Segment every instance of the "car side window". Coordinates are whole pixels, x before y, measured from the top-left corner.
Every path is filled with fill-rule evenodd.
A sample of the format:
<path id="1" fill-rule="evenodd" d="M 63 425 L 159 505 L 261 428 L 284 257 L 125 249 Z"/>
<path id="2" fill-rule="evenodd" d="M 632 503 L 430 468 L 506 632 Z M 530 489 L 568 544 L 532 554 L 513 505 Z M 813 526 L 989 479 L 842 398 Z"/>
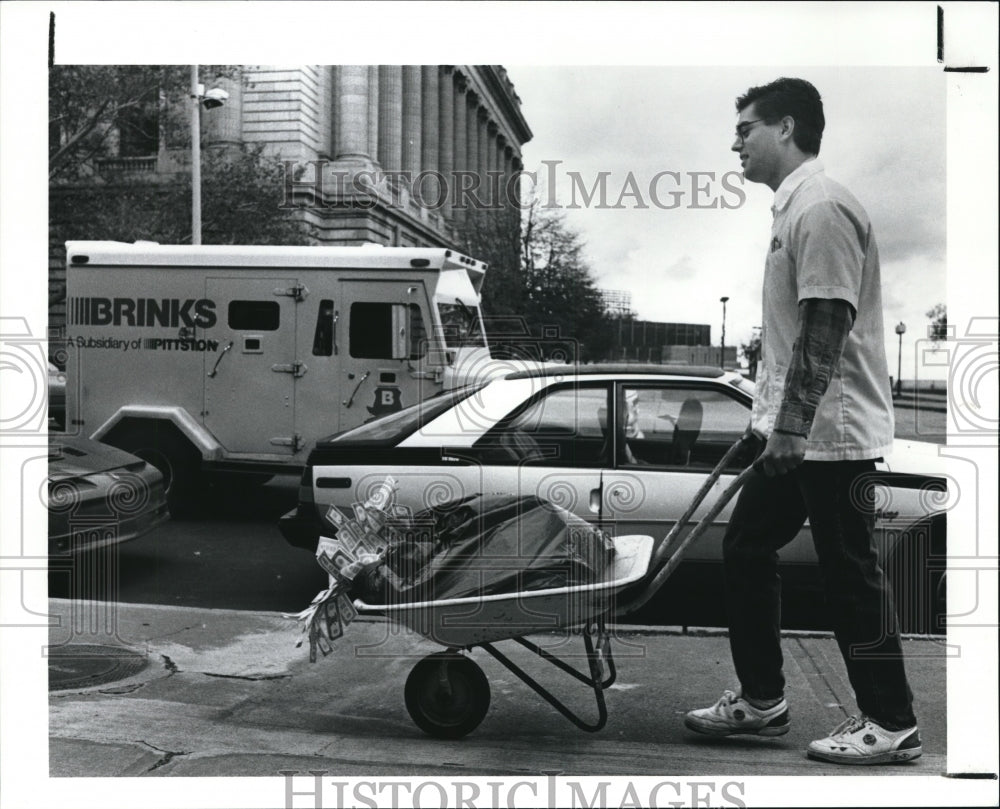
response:
<path id="1" fill-rule="evenodd" d="M 733 443 L 745 433 L 750 417 L 749 407 L 726 393 L 705 387 L 623 385 L 624 440 L 618 458 L 619 466 L 646 465 L 689 468 L 700 470 L 712 469 Z"/>
<path id="2" fill-rule="evenodd" d="M 517 409 L 476 442 L 473 448 L 479 451 L 484 462 L 505 465 L 531 464 L 536 465 L 598 468 L 610 465 L 610 444 L 602 419 L 606 419 L 609 391 L 606 383 L 597 385 L 556 387 L 528 404 Z"/>

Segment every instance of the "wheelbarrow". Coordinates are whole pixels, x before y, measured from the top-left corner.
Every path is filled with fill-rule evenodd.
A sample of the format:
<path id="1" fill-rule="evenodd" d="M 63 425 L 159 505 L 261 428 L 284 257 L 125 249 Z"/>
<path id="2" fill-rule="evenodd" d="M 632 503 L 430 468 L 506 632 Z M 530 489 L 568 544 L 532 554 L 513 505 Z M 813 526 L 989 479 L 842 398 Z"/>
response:
<path id="1" fill-rule="evenodd" d="M 579 585 L 491 595 L 394 604 L 370 604 L 358 598 L 353 602 L 359 614 L 381 616 L 447 648 L 422 658 L 409 673 L 404 690 L 406 708 L 416 725 L 431 736 L 457 740 L 477 728 L 488 712 L 491 697 L 488 679 L 480 666 L 465 653 L 478 646 L 487 652 L 577 727 L 586 732 L 599 732 L 606 724 L 608 715 L 604 691 L 614 683 L 617 674 L 605 621 L 610 614 L 623 615 L 636 611 L 656 594 L 681 561 L 685 551 L 701 535 L 754 471 L 748 466 L 724 490 L 698 524 L 680 542 L 676 540 L 729 463 L 751 439 L 743 438 L 732 446 L 703 483 L 689 506 L 654 553 L 654 538 L 636 535 L 615 537 L 615 555 L 602 581 Z M 588 687 L 593 692 L 597 711 L 597 721 L 586 721 L 495 646 L 496 641 L 511 640 Z M 524 636 L 566 628 L 582 636 L 587 667 L 585 672 Z M 627 601 L 618 604 L 618 596 L 626 590 L 631 591 Z"/>

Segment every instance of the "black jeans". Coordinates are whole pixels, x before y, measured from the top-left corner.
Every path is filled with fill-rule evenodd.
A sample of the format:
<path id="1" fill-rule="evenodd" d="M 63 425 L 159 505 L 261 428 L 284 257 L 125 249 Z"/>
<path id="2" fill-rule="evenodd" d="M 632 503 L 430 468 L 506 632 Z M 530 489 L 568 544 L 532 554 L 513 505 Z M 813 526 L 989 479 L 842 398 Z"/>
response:
<path id="1" fill-rule="evenodd" d="M 815 462 L 805 462 L 788 474 L 767 478 L 762 473 L 750 476 L 740 494 L 723 542 L 726 588 L 732 656 L 744 696 L 770 700 L 784 695 L 780 636 L 780 582 L 777 551 L 795 537 L 808 515 L 836 636 L 860 711 L 889 730 L 907 728 L 917 724 L 912 709 L 912 693 L 906 679 L 896 616 L 888 584 L 873 545 L 874 516 L 863 483 L 865 474 L 874 471 L 874 461 Z"/>

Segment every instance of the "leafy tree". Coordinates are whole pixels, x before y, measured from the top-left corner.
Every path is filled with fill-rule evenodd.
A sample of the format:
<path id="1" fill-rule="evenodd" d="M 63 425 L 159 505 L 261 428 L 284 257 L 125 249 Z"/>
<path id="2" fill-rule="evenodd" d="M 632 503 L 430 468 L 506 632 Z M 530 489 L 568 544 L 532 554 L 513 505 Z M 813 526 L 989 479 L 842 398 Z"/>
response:
<path id="1" fill-rule="evenodd" d="M 177 113 L 184 88 L 184 75 L 190 68 L 161 66 L 52 66 L 49 73 L 49 180 L 71 180 L 92 174 L 92 159 L 109 155 L 115 148 L 115 139 L 123 134 L 150 134 L 135 131 L 143 126 L 141 112 L 148 111 L 161 123 L 168 105 Z M 172 133 L 176 127 L 163 127 Z"/>
<path id="2" fill-rule="evenodd" d="M 755 380 L 757 368 L 759 363 L 761 347 L 761 335 L 759 331 L 755 330 L 748 341 L 740 343 L 740 352 L 747 360 L 750 379 Z"/>
<path id="3" fill-rule="evenodd" d="M 484 315 L 502 317 L 521 314 L 523 307 L 523 294 L 519 252 L 520 212 L 515 206 L 500 208 L 470 208 L 465 213 L 465 220 L 458 230 L 460 248 L 469 255 L 486 263 L 489 267 L 482 290 Z"/>
<path id="4" fill-rule="evenodd" d="M 202 241 L 206 244 L 308 244 L 312 230 L 308 224 L 281 207 L 284 197 L 284 167 L 279 159 L 265 156 L 263 144 L 243 145 L 234 149 L 208 149 L 202 155 Z M 122 175 L 100 184 L 79 185 L 52 195 L 50 205 L 50 225 L 60 242 L 70 239 L 148 240 L 179 245 L 191 242 L 191 178 L 187 172 L 176 175 L 167 182 L 155 182 Z"/>
<path id="5" fill-rule="evenodd" d="M 57 326 L 64 302 L 64 242 L 73 239 L 134 241 L 147 240 L 174 244 L 191 243 L 190 108 L 190 67 L 183 66 L 60 66 L 50 69 L 50 126 L 49 157 L 50 195 L 50 315 Z M 206 244 L 309 244 L 314 231 L 300 213 L 282 208 L 285 173 L 281 161 L 265 155 L 263 144 L 202 148 L 202 241 Z M 97 159 L 118 156 L 125 141 L 140 142 L 154 152 L 170 151 L 170 158 L 162 163 L 168 170 L 136 175 L 106 163 L 97 171 Z M 201 75 L 208 82 L 217 77 L 234 77 L 236 68 L 202 66 Z"/>
<path id="6" fill-rule="evenodd" d="M 928 337 L 934 344 L 947 339 L 948 333 L 948 327 L 946 305 L 942 303 L 938 303 L 924 314 L 932 321 L 928 328 Z"/>

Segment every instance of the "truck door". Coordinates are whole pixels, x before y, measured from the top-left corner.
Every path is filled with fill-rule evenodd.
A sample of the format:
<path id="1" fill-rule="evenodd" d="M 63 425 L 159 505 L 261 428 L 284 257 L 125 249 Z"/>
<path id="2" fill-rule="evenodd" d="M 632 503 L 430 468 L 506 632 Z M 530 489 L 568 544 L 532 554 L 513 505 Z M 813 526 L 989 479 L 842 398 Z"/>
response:
<path id="1" fill-rule="evenodd" d="M 341 283 L 339 327 L 339 339 L 342 345 L 338 387 L 341 409 L 340 429 L 347 429 L 379 416 L 402 409 L 439 391 L 441 386 L 432 373 L 421 370 L 423 357 L 426 353 L 427 327 L 431 324 L 428 298 L 422 280 L 403 280 L 392 281 L 345 280 Z"/>
<path id="2" fill-rule="evenodd" d="M 205 425 L 228 452 L 289 455 L 295 452 L 294 417 L 295 380 L 306 368 L 296 363 L 295 346 L 296 312 L 295 280 L 287 278 L 207 278 L 206 297 L 215 302 L 218 318 L 214 326 L 205 330 L 205 337 L 219 341 L 216 355 L 206 354 L 205 403 Z"/>

